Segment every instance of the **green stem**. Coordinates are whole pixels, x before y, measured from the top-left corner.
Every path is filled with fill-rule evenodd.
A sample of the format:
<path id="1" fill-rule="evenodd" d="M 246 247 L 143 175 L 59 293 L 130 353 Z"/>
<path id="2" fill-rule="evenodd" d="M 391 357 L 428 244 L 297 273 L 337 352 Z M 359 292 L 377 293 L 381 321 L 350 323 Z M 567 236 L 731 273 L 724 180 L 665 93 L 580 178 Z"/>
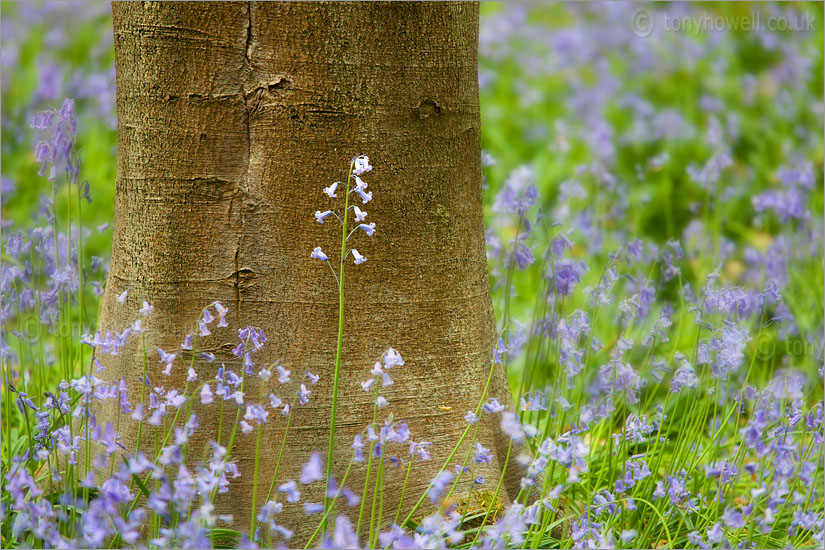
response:
<path id="1" fill-rule="evenodd" d="M 330 432 L 326 465 L 326 475 L 327 485 L 324 500 L 324 509 L 326 517 L 330 504 L 329 492 L 331 485 L 337 411 L 340 371 L 343 338 L 344 320 L 344 277 L 349 198 L 349 192 L 354 162 L 354 158 L 350 165 L 345 194 L 345 206 L 342 225 L 342 239 L 338 282 L 339 298 L 339 317 L 335 368 L 333 381 L 332 404 L 330 422 Z M 325 529 L 325 523 L 321 529 Z"/>

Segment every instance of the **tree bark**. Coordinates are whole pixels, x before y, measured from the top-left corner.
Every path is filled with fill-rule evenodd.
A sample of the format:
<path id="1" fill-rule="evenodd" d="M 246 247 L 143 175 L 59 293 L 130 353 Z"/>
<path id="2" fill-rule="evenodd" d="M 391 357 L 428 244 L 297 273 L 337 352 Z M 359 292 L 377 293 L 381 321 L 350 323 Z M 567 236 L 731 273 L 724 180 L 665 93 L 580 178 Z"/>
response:
<path id="1" fill-rule="evenodd" d="M 337 287 L 327 266 L 309 256 L 319 244 L 328 253 L 340 248 L 340 227 L 315 223 L 314 211 L 343 206 L 322 194 L 322 188 L 344 177 L 351 158 L 366 153 L 375 169 L 364 176 L 375 196 L 365 208 L 378 229 L 371 239 L 358 234 L 355 246 L 369 261 L 347 269 L 344 340 L 334 471 L 339 481 L 349 461 L 352 437 L 372 419 L 373 395 L 360 388 L 377 358 L 391 345 L 402 354 L 407 364 L 391 373 L 396 383 L 382 391 L 396 419 L 407 420 L 414 440 L 433 441 L 433 461 L 414 465 L 404 513 L 425 488 L 464 430 L 463 415 L 477 404 L 487 378 L 495 332 L 483 238 L 477 62 L 478 5 L 470 3 L 263 3 L 115 2 L 113 6 L 117 84 L 118 156 L 112 262 L 100 317 L 100 330 L 122 330 L 133 322 L 144 299 L 154 306 L 154 313 L 144 320 L 147 344 L 177 353 L 203 307 L 217 299 L 230 308 L 229 326 L 199 340 L 198 349 L 216 354 L 216 363 L 195 362 L 200 381 L 213 378 L 220 362 L 240 373 L 240 361 L 231 354 L 240 326 L 262 327 L 270 341 L 255 356 L 257 368 L 278 361 L 299 377 L 307 370 L 321 376 L 307 405 L 295 409 L 279 481 L 297 478 L 311 451 L 326 453 L 338 322 Z M 239 434 L 232 452 L 243 474 L 217 504 L 219 511 L 235 514 L 237 528 L 247 528 L 252 495 L 255 436 Z M 265 428 L 257 505 L 263 505 L 286 423 L 274 410 Z M 135 405 L 143 356 L 137 341 L 114 357 L 104 359 L 106 379 L 126 378 Z M 483 415 L 477 440 L 496 451 L 498 461 L 480 470 L 494 490 L 506 449 L 496 418 Z M 155 354 L 149 354 L 148 371 L 153 385 L 182 388 L 190 355 L 176 361 L 172 376 L 165 377 Z M 318 524 L 305 518 L 300 504 L 286 505 L 279 522 L 297 530 L 299 539 Z M 217 436 L 218 406 L 195 406 L 203 442 Z M 388 468 L 385 511 L 395 509 L 403 482 L 403 472 Z M 497 369 L 490 395 L 509 401 L 504 373 Z M 301 488 L 304 502 L 323 501 L 323 482 Z M 127 448 L 134 449 L 138 424 L 120 422 Z M 365 468 L 361 464 L 346 484 L 360 494 Z M 257 402 L 261 387 L 247 380 L 246 399 Z M 288 393 L 272 380 L 268 387 L 283 399 L 295 394 L 294 382 Z M 128 288 L 125 306 L 114 298 Z M 226 422 L 234 421 L 234 410 L 227 406 Z"/>

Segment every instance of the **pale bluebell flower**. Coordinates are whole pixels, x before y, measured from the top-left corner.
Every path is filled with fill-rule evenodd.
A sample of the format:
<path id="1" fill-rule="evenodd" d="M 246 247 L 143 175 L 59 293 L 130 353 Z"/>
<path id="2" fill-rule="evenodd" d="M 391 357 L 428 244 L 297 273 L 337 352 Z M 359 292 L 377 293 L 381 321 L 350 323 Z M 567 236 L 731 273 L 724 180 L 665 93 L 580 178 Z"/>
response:
<path id="1" fill-rule="evenodd" d="M 209 404 L 213 402 L 213 395 L 209 384 L 204 384 L 200 392 L 200 397 L 202 404 Z"/>
<path id="2" fill-rule="evenodd" d="M 320 454 L 318 453 L 312 453 L 307 463 L 303 464 L 300 479 L 301 484 L 307 484 L 324 479 L 323 466 Z"/>
<path id="3" fill-rule="evenodd" d="M 323 503 L 304 503 L 304 514 L 311 515 L 322 512 L 324 509 Z"/>
<path id="4" fill-rule="evenodd" d="M 361 189 L 357 188 L 355 190 L 359 195 L 362 200 L 363 204 L 365 204 L 372 200 L 372 196 L 373 196 L 372 192 L 367 193 Z"/>
<path id="5" fill-rule="evenodd" d="M 329 196 L 331 198 L 335 198 L 337 197 L 336 192 L 339 182 L 334 182 L 334 183 L 330 185 L 330 186 L 323 189 L 323 192 Z"/>
<path id="6" fill-rule="evenodd" d="M 367 258 L 361 255 L 357 250 L 358 249 L 352 249 L 354 260 L 355 265 L 358 265 L 367 261 Z"/>
<path id="7" fill-rule="evenodd" d="M 203 314 L 202 318 L 205 323 L 209 324 L 214 321 L 214 317 L 209 310 L 209 308 L 208 307 L 203 310 Z"/>
<path id="8" fill-rule="evenodd" d="M 312 392 L 306 388 L 305 383 L 300 383 L 300 389 L 298 393 L 299 399 L 301 405 L 306 405 L 309 400 L 309 396 Z"/>
<path id="9" fill-rule="evenodd" d="M 485 448 L 481 443 L 476 442 L 474 446 L 475 450 L 474 455 L 474 460 L 476 464 L 488 464 L 493 460 L 493 455 L 490 449 Z"/>
<path id="10" fill-rule="evenodd" d="M 226 322 L 225 316 L 229 310 L 218 301 L 217 300 L 213 305 L 214 305 L 219 317 L 217 327 L 227 327 L 228 325 L 227 320 Z"/>
<path id="11" fill-rule="evenodd" d="M 294 480 L 290 480 L 286 482 L 279 485 L 279 492 L 285 493 L 287 496 L 287 501 L 291 503 L 297 503 L 300 499 L 300 493 L 297 489 L 297 485 Z"/>
<path id="12" fill-rule="evenodd" d="M 369 158 L 365 155 L 360 155 L 354 159 L 353 164 L 352 172 L 354 176 L 358 176 L 364 173 L 372 170 L 372 166 L 369 163 Z"/>
<path id="13" fill-rule="evenodd" d="M 185 337 L 184 341 L 181 345 L 181 348 L 185 350 L 192 350 L 193 348 L 193 340 L 194 336 L 188 333 Z"/>
<path id="14" fill-rule="evenodd" d="M 176 354 L 165 352 L 162 348 L 157 348 L 157 352 L 160 358 L 160 363 L 166 363 L 166 366 L 163 371 L 163 374 L 167 375 L 167 376 L 171 374 L 172 363 L 176 357 Z"/>
<path id="15" fill-rule="evenodd" d="M 258 424 L 266 423 L 268 419 L 269 412 L 261 405 L 255 404 L 247 405 L 245 414 L 243 419 L 250 421 L 254 421 Z"/>
<path id="16" fill-rule="evenodd" d="M 368 212 L 362 211 L 356 204 L 353 208 L 353 210 L 355 214 L 355 222 L 357 223 L 363 221 L 366 217 Z"/>
<path id="17" fill-rule="evenodd" d="M 403 366 L 404 362 L 402 357 L 400 353 L 396 350 L 391 347 L 384 353 L 384 364 L 386 368 L 390 368 L 396 366 Z"/>
<path id="18" fill-rule="evenodd" d="M 367 236 L 371 236 L 374 234 L 375 230 L 375 225 L 377 225 L 373 222 L 374 223 L 364 224 L 359 224 L 358 229 L 362 229 L 367 235 Z"/>
<path id="19" fill-rule="evenodd" d="M 491 398 L 487 401 L 483 405 L 484 410 L 489 414 L 493 414 L 498 413 L 504 411 L 505 407 L 499 403 L 496 398 Z"/>
<path id="20" fill-rule="evenodd" d="M 288 383 L 290 381 L 290 377 L 291 371 L 286 369 L 279 365 L 275 365 L 279 375 L 278 381 L 282 384 Z"/>
<path id="21" fill-rule="evenodd" d="M 274 409 L 280 408 L 282 406 L 283 402 L 281 399 L 273 394 L 269 394 L 269 396 L 270 406 Z"/>
<path id="22" fill-rule="evenodd" d="M 370 379 L 366 381 L 361 383 L 361 385 L 364 390 L 365 391 L 369 391 L 375 382 L 375 378 L 370 378 Z"/>
<path id="23" fill-rule="evenodd" d="M 360 433 L 355 435 L 353 442 L 352 447 L 354 451 L 354 461 L 359 462 L 364 461 L 363 452 L 363 445 L 361 435 Z"/>
<path id="24" fill-rule="evenodd" d="M 389 403 L 384 397 L 379 395 L 376 400 L 376 404 L 379 410 L 389 405 Z"/>
<path id="25" fill-rule="evenodd" d="M 436 503 L 448 484 L 452 480 L 453 476 L 452 472 L 446 470 L 439 472 L 432 482 L 432 486 L 428 492 L 429 497 L 433 503 Z"/>
<path id="26" fill-rule="evenodd" d="M 153 313 L 154 309 L 154 307 L 149 305 L 147 301 L 144 300 L 141 308 L 138 312 L 143 316 L 147 316 Z"/>
<path id="27" fill-rule="evenodd" d="M 316 247 L 315 248 L 311 254 L 311 258 L 315 258 L 320 260 L 322 261 L 326 261 L 328 260 L 328 256 L 322 251 L 320 246 Z"/>
<path id="28" fill-rule="evenodd" d="M 333 211 L 329 210 L 322 212 L 319 210 L 315 212 L 315 217 L 317 222 L 323 224 L 325 219 L 331 215 Z"/>
<path id="29" fill-rule="evenodd" d="M 128 290 L 124 290 L 121 294 L 116 297 L 116 301 L 121 304 L 125 304 L 126 298 L 127 298 Z"/>
<path id="30" fill-rule="evenodd" d="M 313 385 L 317 384 L 320 378 L 320 376 L 312 374 L 313 373 L 307 372 L 306 371 L 307 378 L 308 376 L 312 384 Z"/>
<path id="31" fill-rule="evenodd" d="M 205 321 L 202 319 L 198 321 L 199 332 L 199 336 L 203 337 L 211 335 L 211 330 L 210 332 Z"/>
<path id="32" fill-rule="evenodd" d="M 502 430 L 516 443 L 520 443 L 523 439 L 525 435 L 517 416 L 512 411 L 505 411 L 502 413 L 501 426 Z"/>

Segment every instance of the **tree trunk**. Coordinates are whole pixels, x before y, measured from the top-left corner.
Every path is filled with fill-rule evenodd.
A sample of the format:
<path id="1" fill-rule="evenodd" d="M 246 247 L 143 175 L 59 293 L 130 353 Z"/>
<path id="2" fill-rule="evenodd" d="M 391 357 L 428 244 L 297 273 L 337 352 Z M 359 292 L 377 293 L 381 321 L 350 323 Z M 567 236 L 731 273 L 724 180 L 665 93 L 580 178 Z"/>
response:
<path id="1" fill-rule="evenodd" d="M 270 341 L 255 355 L 256 369 L 278 360 L 297 377 L 308 371 L 321 375 L 308 404 L 295 409 L 279 480 L 295 479 L 312 451 L 326 454 L 338 323 L 338 289 L 327 266 L 309 256 L 316 245 L 329 252 L 340 248 L 340 226 L 315 223 L 314 212 L 344 204 L 324 196 L 322 188 L 344 177 L 353 156 L 366 153 L 375 169 L 364 176 L 375 196 L 364 208 L 378 228 L 374 237 L 357 236 L 356 247 L 369 261 L 347 268 L 345 317 L 334 473 L 339 481 L 349 461 L 352 437 L 372 419 L 374 395 L 361 390 L 374 362 L 391 345 L 402 354 L 407 364 L 391 372 L 396 383 L 382 391 L 396 419 L 407 420 L 414 440 L 433 441 L 433 461 L 413 466 L 405 514 L 454 446 L 465 426 L 463 415 L 476 406 L 489 372 L 495 329 L 488 282 L 483 235 L 477 59 L 478 5 L 469 3 L 258 3 L 118 2 L 113 4 L 118 116 L 118 163 L 112 263 L 100 318 L 100 330 L 122 330 L 134 321 L 143 299 L 155 307 L 144 321 L 146 345 L 184 354 L 180 345 L 205 306 L 217 299 L 230 308 L 228 327 L 198 341 L 198 350 L 216 354 L 215 364 L 195 359 L 199 381 L 213 378 L 220 362 L 241 374 L 241 363 L 230 351 L 238 342 L 238 327 L 262 327 Z M 218 499 L 218 511 L 235 514 L 237 528 L 246 529 L 252 493 L 255 436 L 238 434 L 232 453 L 243 475 L 232 483 L 228 498 Z M 137 340 L 115 357 L 103 359 L 106 379 L 126 378 L 134 406 L 139 399 L 143 356 Z M 286 422 L 273 410 L 264 431 L 257 507 L 264 503 Z M 496 451 L 497 461 L 482 470 L 492 491 L 506 450 L 495 417 L 483 415 L 477 440 Z M 161 374 L 162 367 L 153 351 L 147 360 L 151 385 L 182 389 L 190 355 L 176 361 L 171 378 Z M 305 536 L 318 522 L 306 520 L 300 504 L 286 505 L 279 521 Z M 201 406 L 196 398 L 202 441 L 217 437 L 218 405 Z M 388 468 L 385 511 L 397 505 L 404 472 Z M 302 503 L 323 501 L 323 483 L 302 487 Z M 502 371 L 496 371 L 490 395 L 509 401 Z M 120 423 L 128 449 L 134 450 L 138 423 Z M 348 486 L 360 494 L 365 467 L 357 464 Z M 267 389 L 285 398 L 295 394 L 295 380 L 287 391 L 272 378 Z M 260 386 L 248 379 L 245 391 L 248 401 L 258 402 Z M 154 450 L 154 436 L 144 428 L 144 448 Z M 234 401 L 226 401 L 226 423 L 234 421 Z M 128 288 L 125 306 L 114 299 Z"/>

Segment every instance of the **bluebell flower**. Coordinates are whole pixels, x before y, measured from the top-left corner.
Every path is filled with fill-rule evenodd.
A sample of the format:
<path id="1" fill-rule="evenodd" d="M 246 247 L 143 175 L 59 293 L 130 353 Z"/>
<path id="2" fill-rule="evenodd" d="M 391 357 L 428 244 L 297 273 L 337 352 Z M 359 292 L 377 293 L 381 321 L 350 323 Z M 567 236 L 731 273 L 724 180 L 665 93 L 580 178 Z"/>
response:
<path id="1" fill-rule="evenodd" d="M 369 163 L 369 158 L 365 155 L 360 155 L 353 160 L 352 174 L 357 177 L 364 173 L 371 171 L 372 167 Z"/>
<path id="2" fill-rule="evenodd" d="M 275 365 L 277 372 L 278 370 L 279 376 L 278 381 L 282 384 L 288 383 L 290 381 L 290 377 L 291 371 L 286 369 L 280 365 Z"/>
<path id="3" fill-rule="evenodd" d="M 737 529 L 741 528 L 745 526 L 745 520 L 741 512 L 740 512 L 735 508 L 727 506 L 723 514 L 723 521 L 726 526 L 732 529 Z"/>
<path id="4" fill-rule="evenodd" d="M 695 388 L 699 385 L 699 380 L 695 373 L 692 365 L 685 359 L 675 372 L 671 381 L 671 386 L 670 391 L 674 393 L 679 393 L 683 387 Z"/>
<path id="5" fill-rule="evenodd" d="M 372 200 L 373 193 L 371 192 L 367 193 L 362 190 L 363 189 L 357 188 L 355 190 L 359 195 L 362 200 L 362 203 L 365 204 L 371 200 Z"/>
<path id="6" fill-rule="evenodd" d="M 486 413 L 491 414 L 502 412 L 506 408 L 500 404 L 496 398 L 491 398 L 482 405 Z"/>
<path id="7" fill-rule="evenodd" d="M 493 457 L 491 450 L 486 448 L 480 443 L 476 442 L 474 446 L 475 449 L 474 454 L 474 460 L 476 464 L 488 464 L 492 461 Z"/>
<path id="8" fill-rule="evenodd" d="M 622 543 L 626 544 L 637 537 L 638 533 L 635 529 L 630 529 L 628 530 L 622 530 L 620 535 L 620 539 Z"/>
<path id="9" fill-rule="evenodd" d="M 306 388 L 305 383 L 300 383 L 300 389 L 298 393 L 300 405 L 306 405 L 309 400 L 309 396 L 312 392 Z"/>
<path id="10" fill-rule="evenodd" d="M 327 261 L 329 257 L 325 254 L 324 254 L 320 247 L 315 247 L 315 248 L 311 254 L 311 258 L 313 258 L 318 259 L 322 261 Z"/>
<path id="11" fill-rule="evenodd" d="M 334 183 L 330 185 L 330 186 L 323 189 L 323 192 L 329 196 L 331 198 L 335 198 L 337 197 L 336 192 L 339 182 L 334 182 Z"/>
<path id="12" fill-rule="evenodd" d="M 316 221 L 319 223 L 324 223 L 324 220 L 331 215 L 332 215 L 332 211 L 331 210 L 327 210 L 323 212 L 319 211 L 316 211 L 315 214 Z"/>
<path id="13" fill-rule="evenodd" d="M 309 378 L 312 384 L 313 385 L 317 384 L 320 378 L 320 376 L 312 374 L 313 373 L 307 372 L 306 373 L 307 377 Z"/>
<path id="14" fill-rule="evenodd" d="M 213 302 L 213 304 L 219 317 L 217 327 L 227 327 L 228 325 L 227 320 L 226 322 L 225 316 L 228 312 L 228 308 L 224 307 L 219 301 Z"/>
<path id="15" fill-rule="evenodd" d="M 144 300 L 143 303 L 142 307 L 140 308 L 139 313 L 143 316 L 147 316 L 152 314 L 154 310 L 154 307 L 149 305 L 147 301 Z"/>
<path id="16" fill-rule="evenodd" d="M 165 352 L 162 348 L 157 348 L 157 352 L 160 358 L 160 362 L 167 364 L 162 373 L 168 376 L 171 374 L 172 363 L 176 357 L 176 354 Z"/>
<path id="17" fill-rule="evenodd" d="M 373 222 L 374 223 L 364 224 L 359 224 L 357 228 L 362 230 L 368 235 L 366 236 L 371 236 L 374 234 L 375 230 L 375 223 Z"/>
<path id="18" fill-rule="evenodd" d="M 475 424 L 478 420 L 478 416 L 472 411 L 468 411 L 466 415 L 464 417 L 465 422 L 469 424 Z"/>
<path id="19" fill-rule="evenodd" d="M 193 348 L 193 342 L 194 336 L 188 333 L 185 337 L 184 341 L 181 345 L 181 348 L 185 350 L 192 350 Z"/>
<path id="20" fill-rule="evenodd" d="M 305 514 L 310 515 L 316 514 L 324 511 L 324 507 L 323 503 L 304 503 L 304 510 Z"/>
<path id="21" fill-rule="evenodd" d="M 391 347 L 384 353 L 383 359 L 385 368 L 391 368 L 397 366 L 403 366 L 404 362 L 402 357 L 400 353 L 396 350 Z"/>
<path id="22" fill-rule="evenodd" d="M 367 214 L 367 212 L 363 211 L 356 205 L 352 206 L 355 214 L 354 222 L 358 223 L 362 221 L 366 218 Z"/>
<path id="23" fill-rule="evenodd" d="M 537 391 L 525 393 L 520 399 L 520 407 L 522 411 L 534 411 L 547 410 L 546 397 L 544 393 L 545 392 Z"/>
<path id="24" fill-rule="evenodd" d="M 452 472 L 445 470 L 438 473 L 432 482 L 432 485 L 428 492 L 429 497 L 433 503 L 437 502 L 440 496 L 453 478 Z"/>
<path id="25" fill-rule="evenodd" d="M 363 452 L 363 445 L 361 435 L 360 433 L 355 435 L 353 442 L 351 446 L 354 451 L 354 461 L 359 462 L 364 461 Z"/>
<path id="26" fill-rule="evenodd" d="M 361 255 L 357 250 L 358 249 L 352 249 L 352 253 L 354 258 L 354 262 L 356 266 L 367 261 L 367 258 Z"/>
<path id="27" fill-rule="evenodd" d="M 503 432 L 511 438 L 514 443 L 519 443 L 524 439 L 525 434 L 516 414 L 510 411 L 502 411 L 501 426 Z"/>
<path id="28" fill-rule="evenodd" d="M 298 491 L 296 482 L 292 480 L 287 481 L 287 482 L 280 484 L 278 490 L 283 493 L 287 494 L 287 501 L 291 503 L 297 503 L 300 499 L 300 492 Z"/>
<path id="29" fill-rule="evenodd" d="M 718 522 L 711 527 L 707 531 L 707 537 L 709 542 L 713 544 L 717 544 L 721 542 L 723 538 L 722 524 Z"/>
<path id="30" fill-rule="evenodd" d="M 209 404 L 213 402 L 213 395 L 210 387 L 208 383 L 202 386 L 200 393 L 200 399 L 203 404 Z"/>
<path id="31" fill-rule="evenodd" d="M 307 463 L 303 464 L 300 479 L 301 484 L 308 484 L 319 480 L 324 479 L 323 464 L 319 453 L 312 453 Z"/>

